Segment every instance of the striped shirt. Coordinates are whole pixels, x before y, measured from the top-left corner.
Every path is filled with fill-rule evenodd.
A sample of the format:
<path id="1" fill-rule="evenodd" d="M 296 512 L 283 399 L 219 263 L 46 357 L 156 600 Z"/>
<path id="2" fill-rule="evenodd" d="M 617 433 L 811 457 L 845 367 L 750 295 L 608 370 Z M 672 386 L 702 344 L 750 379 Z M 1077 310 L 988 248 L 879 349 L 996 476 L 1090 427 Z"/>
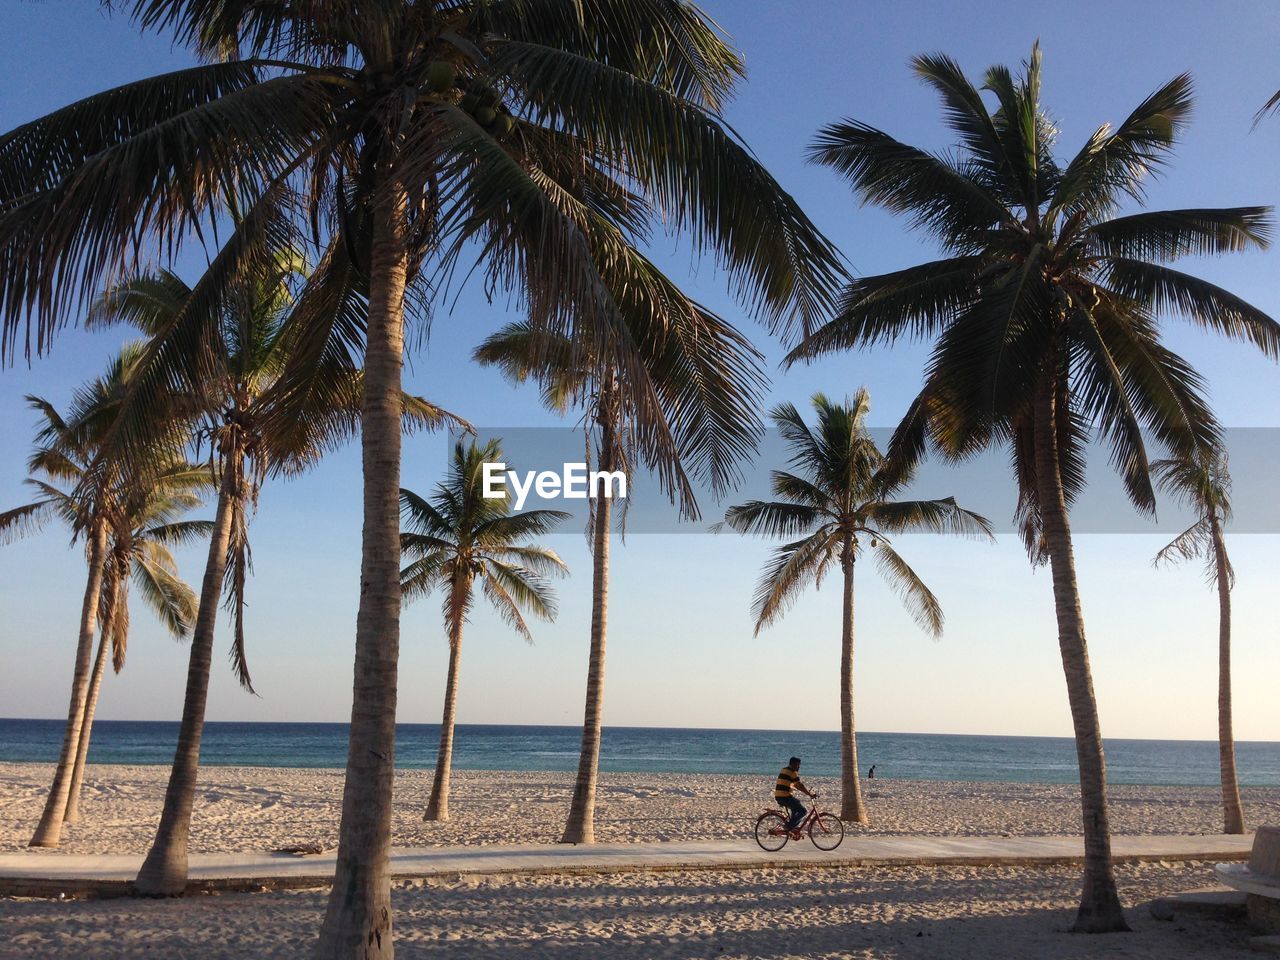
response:
<path id="1" fill-rule="evenodd" d="M 783 799 L 791 796 L 793 785 L 798 782 L 800 778 L 795 770 L 788 766 L 783 768 L 780 772 L 777 779 L 775 787 L 775 799 Z"/>

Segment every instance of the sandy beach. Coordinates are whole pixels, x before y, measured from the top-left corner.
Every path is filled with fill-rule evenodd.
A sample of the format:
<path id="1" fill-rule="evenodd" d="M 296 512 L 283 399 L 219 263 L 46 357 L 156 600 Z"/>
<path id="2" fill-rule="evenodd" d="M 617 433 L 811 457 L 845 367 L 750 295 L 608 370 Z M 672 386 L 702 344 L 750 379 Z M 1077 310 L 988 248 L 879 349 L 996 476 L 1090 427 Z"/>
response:
<path id="1" fill-rule="evenodd" d="M 835 870 L 626 874 L 607 877 L 465 878 L 459 881 L 398 883 L 393 891 L 398 958 L 618 958 L 622 960 L 693 958 L 825 960 L 840 958 L 960 958 L 967 960 L 1077 960 L 1122 957 L 1138 960 L 1221 960 L 1252 957 L 1245 926 L 1191 917 L 1164 924 L 1150 917 L 1144 904 L 1153 897 L 1206 884 L 1211 871 L 1208 864 L 1120 866 L 1119 879 L 1133 933 L 1090 937 L 1066 933 L 1078 898 L 1078 869 L 1067 868 Z M 325 893 L 310 891 L 192 898 L 180 901 L 111 900 L 67 902 L 0 900 L 0 957 L 80 960 L 149 957 L 249 960 L 306 956 L 323 916 Z"/>
<path id="2" fill-rule="evenodd" d="M 343 771 L 336 769 L 285 769 L 254 767 L 208 767 L 201 770 L 191 841 L 191 852 L 266 850 L 302 843 L 336 846 Z M 572 774 L 457 770 L 453 775 L 450 822 L 426 823 L 421 818 L 431 781 L 431 770 L 407 770 L 397 774 L 393 843 L 408 846 L 558 841 L 571 795 Z M 881 779 L 864 783 L 876 834 L 957 835 L 1067 835 L 1080 833 L 1078 788 L 1074 785 L 933 782 Z M 597 841 L 613 843 L 748 836 L 756 815 L 771 803 L 772 778 L 713 775 L 607 773 L 601 775 L 596 820 Z M 61 850 L 72 853 L 146 853 L 160 812 L 168 767 L 88 765 L 79 824 L 65 828 Z M 1221 832 L 1220 793 L 1216 787 L 1113 786 L 1110 793 L 1114 834 L 1201 834 Z M 0 763 L 0 850 L 23 850 L 38 818 L 52 772 L 50 765 Z M 1280 788 L 1246 789 L 1245 800 L 1252 822 L 1280 822 Z M 830 804 L 838 803 L 839 789 L 835 779 L 809 778 Z"/>
<path id="3" fill-rule="evenodd" d="M 395 888 L 396 930 L 400 956 L 502 957 L 891 957 L 1207 958 L 1249 956 L 1245 928 L 1196 917 L 1163 924 L 1147 915 L 1151 898 L 1212 883 L 1211 863 L 1122 865 L 1121 888 L 1135 934 L 1116 937 L 1083 937 L 1066 934 L 1078 893 L 1078 869 L 1067 867 L 835 869 L 616 874 L 605 877 L 512 877 L 400 882 Z M 211 957 L 226 960 L 304 955 L 324 910 L 324 893 L 307 891 L 199 897 L 178 901 L 51 902 L 0 899 L 0 957 Z M 338 769 L 204 768 L 192 838 L 192 852 L 267 850 L 298 843 L 335 845 L 342 774 Z M 456 771 L 450 823 L 429 825 L 420 819 L 432 772 L 421 770 L 398 775 L 394 841 L 398 846 L 555 841 L 569 800 L 570 774 Z M 1039 835 L 1077 833 L 1078 800 L 1072 785 L 879 781 L 867 784 L 876 834 Z M 767 785 L 759 778 L 712 775 L 604 774 L 599 799 L 597 839 L 609 842 L 738 837 L 749 844 L 748 824 L 766 803 Z M 143 853 L 158 817 L 167 768 L 91 765 L 87 771 L 81 822 L 64 832 L 63 852 Z M 1117 786 L 1111 790 L 1115 833 L 1214 833 L 1220 829 L 1217 789 Z M 52 768 L 37 764 L 0 764 L 0 849 L 22 850 L 37 817 Z M 1252 822 L 1280 821 L 1280 788 L 1245 791 Z M 837 783 L 816 777 L 811 783 L 835 799 Z"/>

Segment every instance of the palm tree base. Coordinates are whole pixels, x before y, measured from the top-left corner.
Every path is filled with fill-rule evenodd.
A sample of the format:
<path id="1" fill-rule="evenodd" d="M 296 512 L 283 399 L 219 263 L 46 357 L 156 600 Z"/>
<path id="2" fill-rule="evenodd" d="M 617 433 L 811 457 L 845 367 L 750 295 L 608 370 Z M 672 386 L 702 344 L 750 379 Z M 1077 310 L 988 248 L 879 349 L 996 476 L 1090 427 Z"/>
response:
<path id="1" fill-rule="evenodd" d="M 447 810 L 438 810 L 428 807 L 424 812 L 423 821 L 438 822 L 444 822 L 451 819 Z"/>
<path id="2" fill-rule="evenodd" d="M 60 844 L 60 840 L 49 840 L 38 838 L 32 838 L 28 844 L 28 848 L 39 848 L 54 849 L 58 848 Z"/>
<path id="3" fill-rule="evenodd" d="M 842 812 L 840 815 L 840 820 L 845 823 L 854 823 L 863 826 L 870 826 L 869 816 L 863 812 L 862 814 Z"/>
<path id="4" fill-rule="evenodd" d="M 568 827 L 559 842 L 563 844 L 594 844 L 595 842 L 593 830 L 580 828 Z"/>
<path id="5" fill-rule="evenodd" d="M 187 882 L 187 865 L 184 857 L 181 863 L 166 858 L 155 864 L 149 859 L 145 861 L 130 889 L 133 894 L 144 897 L 162 898 L 182 896 L 186 892 Z"/>
<path id="6" fill-rule="evenodd" d="M 1080 907 L 1071 930 L 1075 933 L 1086 933 L 1090 934 L 1131 932 L 1124 916 L 1123 909 L 1115 892 L 1113 890 L 1098 897 L 1086 898 Z"/>

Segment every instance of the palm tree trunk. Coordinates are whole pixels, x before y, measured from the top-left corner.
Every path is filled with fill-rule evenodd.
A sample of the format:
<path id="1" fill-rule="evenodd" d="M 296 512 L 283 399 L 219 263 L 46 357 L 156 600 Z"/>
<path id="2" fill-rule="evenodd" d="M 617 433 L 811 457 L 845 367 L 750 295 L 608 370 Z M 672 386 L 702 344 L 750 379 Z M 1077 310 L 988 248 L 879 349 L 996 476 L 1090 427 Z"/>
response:
<path id="1" fill-rule="evenodd" d="M 223 587 L 235 500 L 241 496 L 239 452 L 235 451 L 224 465 L 217 507 L 202 586 L 195 627 L 192 636 L 186 687 L 178 741 L 158 828 L 152 845 L 135 881 L 134 890 L 143 896 L 177 896 L 184 892 L 187 882 L 189 833 L 198 775 L 199 758 L 211 665 L 215 625 Z"/>
<path id="2" fill-rule="evenodd" d="M 462 613 L 468 605 L 465 597 L 455 596 L 453 605 L 457 615 L 450 628 L 450 656 L 438 754 L 432 788 L 424 819 L 430 821 L 447 821 L 449 817 L 448 805 L 458 685 L 463 622 Z M 455 594 L 468 590 L 455 581 L 454 588 Z"/>
<path id="3" fill-rule="evenodd" d="M 96 708 L 106 663 L 106 654 L 115 605 L 118 601 L 118 588 L 109 585 L 104 613 L 100 619 L 99 642 L 86 700 L 70 788 L 64 815 L 64 823 L 73 824 L 79 821 L 78 808 Z"/>
<path id="4" fill-rule="evenodd" d="M 390 854 L 400 609 L 400 563 L 399 508 L 404 298 L 407 273 L 407 199 L 404 187 L 393 177 L 384 178 L 374 212 L 369 311 L 362 412 L 363 511 L 361 587 L 356 636 L 352 714 L 336 870 L 316 953 L 323 960 L 389 960 L 393 955 L 390 895 Z"/>
<path id="5" fill-rule="evenodd" d="M 840 689 L 842 781 L 841 820 L 869 825 L 869 817 L 863 801 L 860 783 L 854 713 L 854 563 L 851 545 L 846 545 L 845 554 L 841 559 L 844 578 Z"/>
<path id="6" fill-rule="evenodd" d="M 607 623 L 609 557 L 611 514 L 611 498 L 603 496 L 594 501 L 593 560 L 593 596 L 588 675 L 580 757 L 570 809 L 561 843 L 594 843 L 594 811 L 602 731 L 602 715 Z M 607 413 L 601 417 L 600 471 L 607 472 L 615 470 L 613 417 Z M 608 406 L 609 399 L 601 401 Z"/>
<path id="7" fill-rule="evenodd" d="M 1218 699 L 1220 774 L 1223 799 L 1224 833 L 1242 835 L 1245 831 L 1244 812 L 1238 783 L 1232 715 L 1231 644 L 1231 586 L 1226 551 L 1221 529 L 1216 513 L 1211 513 L 1211 536 L 1220 609 L 1219 640 L 1219 692 Z"/>
<path id="8" fill-rule="evenodd" d="M 107 534 L 105 525 L 100 521 L 95 524 L 90 535 L 88 558 L 88 574 L 82 609 L 80 628 L 66 728 L 53 782 L 40 821 L 28 846 L 53 848 L 58 846 L 79 744 L 90 679 L 90 667 L 105 561 Z"/>
<path id="9" fill-rule="evenodd" d="M 1056 385 L 1047 375 L 1037 397 L 1034 421 L 1037 489 L 1045 548 L 1050 560 L 1061 654 L 1072 715 L 1079 768 L 1085 853 L 1082 899 L 1073 929 L 1082 932 L 1107 932 L 1127 930 L 1116 887 L 1111 850 L 1107 803 L 1105 760 L 1078 591 L 1068 513 L 1060 474 L 1056 410 Z"/>

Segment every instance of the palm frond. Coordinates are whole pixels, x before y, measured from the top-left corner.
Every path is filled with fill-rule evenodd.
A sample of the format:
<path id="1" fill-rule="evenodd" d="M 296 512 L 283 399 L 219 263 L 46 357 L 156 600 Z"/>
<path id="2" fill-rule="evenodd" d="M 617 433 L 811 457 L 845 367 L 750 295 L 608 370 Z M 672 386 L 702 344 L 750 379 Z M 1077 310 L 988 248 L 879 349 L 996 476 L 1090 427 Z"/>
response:
<path id="1" fill-rule="evenodd" d="M 780 502 L 749 501 L 743 504 L 731 507 L 726 511 L 724 523 L 732 529 L 743 534 L 776 537 L 793 537 L 812 532 L 815 527 L 827 520 L 827 516 L 820 510 L 810 505 Z"/>
<path id="2" fill-rule="evenodd" d="M 1267 115 L 1275 112 L 1280 109 L 1280 91 L 1276 91 L 1263 105 L 1254 116 L 1254 127 Z"/>
<path id="3" fill-rule="evenodd" d="M 472 528 L 471 535 L 475 542 L 483 547 L 492 544 L 496 547 L 550 533 L 572 514 L 563 511 L 547 510 L 529 510 L 484 520 Z"/>
<path id="4" fill-rule="evenodd" d="M 876 551 L 877 569 L 900 596 L 909 613 L 924 630 L 937 638 L 942 633 L 944 619 L 940 603 L 915 572 L 888 543 L 881 543 Z"/>
<path id="5" fill-rule="evenodd" d="M 194 625 L 198 606 L 197 599 L 191 588 L 178 578 L 169 565 L 151 551 L 144 551 L 143 555 L 136 559 L 133 565 L 133 581 L 147 604 L 170 632 L 177 638 L 188 637 Z"/>
<path id="6" fill-rule="evenodd" d="M 1187 256 L 1204 256 L 1268 248 L 1273 228 L 1270 207 L 1252 207 L 1150 211 L 1105 221 L 1090 226 L 1087 231 L 1091 244 L 1101 256 L 1166 262 Z"/>
<path id="7" fill-rule="evenodd" d="M 766 565 L 756 589 L 753 601 L 756 634 L 779 620 L 794 603 L 804 588 L 811 584 L 818 584 L 835 558 L 836 548 L 830 531 L 824 528 L 807 537 L 778 547 Z"/>
<path id="8" fill-rule="evenodd" d="M 1153 565 L 1169 564 L 1182 560 L 1202 558 L 1210 548 L 1209 536 L 1204 521 L 1198 521 L 1180 533 L 1158 551 L 1153 560 Z"/>
<path id="9" fill-rule="evenodd" d="M 1110 215 L 1125 196 L 1140 201 L 1144 199 L 1144 181 L 1163 166 L 1181 130 L 1188 120 L 1193 100 L 1191 78 L 1183 73 L 1167 83 L 1144 100 L 1113 132 L 1106 126 L 1099 128 L 1064 170 L 1051 205 L 1053 210 L 1067 217 L 1082 210 L 1095 217 Z"/>
<path id="10" fill-rule="evenodd" d="M 449 556 L 442 550 L 425 551 L 400 571 L 402 604 L 406 605 L 430 593 L 443 584 L 443 573 Z"/>
<path id="11" fill-rule="evenodd" d="M 212 534 L 213 522 L 205 520 L 181 521 L 152 527 L 145 532 L 147 538 L 168 546 L 186 546 L 205 540 Z"/>
<path id="12" fill-rule="evenodd" d="M 568 568 L 563 559 L 553 550 L 537 546 L 518 546 L 490 547 L 486 548 L 486 555 L 504 561 L 513 561 L 518 565 L 544 578 L 564 576 L 568 574 Z"/>
<path id="13" fill-rule="evenodd" d="M 486 595 L 493 601 L 496 595 L 501 598 L 501 603 L 494 602 L 499 612 L 509 622 L 515 623 L 510 615 L 519 615 L 520 609 L 529 610 L 541 619 L 548 621 L 554 620 L 557 610 L 554 591 L 547 580 L 523 567 L 488 558 L 482 565 L 482 581 Z M 526 630 L 521 634 L 530 639 Z M 503 604 L 508 608 L 504 613 Z"/>
<path id="14" fill-rule="evenodd" d="M 1180 314 L 1198 324 L 1233 339 L 1247 340 L 1273 359 L 1280 358 L 1280 325 L 1267 314 L 1235 295 L 1211 283 L 1165 266 L 1122 257 L 1112 257 L 1106 263 L 1104 269 L 1108 284 L 1121 295 L 1157 310 Z"/>
<path id="15" fill-rule="evenodd" d="M 799 207 L 713 113 L 639 77 L 589 56 L 546 45 L 509 41 L 498 46 L 492 65 L 519 90 L 531 120 L 561 126 L 611 158 L 626 158 L 626 172 L 655 203 L 665 224 L 690 234 L 698 246 L 714 249 L 739 299 L 777 331 L 809 333 L 827 313 L 844 271 L 837 252 Z"/>
<path id="16" fill-rule="evenodd" d="M 868 522 L 877 528 L 894 533 L 926 532 L 952 535 L 975 539 L 995 539 L 991 521 L 979 514 L 959 506 L 953 497 L 931 500 L 897 501 L 876 501 L 861 508 Z"/>
<path id="17" fill-rule="evenodd" d="M 310 73 L 261 78 L 256 64 L 244 62 L 183 71 L 192 81 L 193 95 L 172 100 L 173 77 L 154 78 L 94 97 L 21 128 L 25 133 L 6 137 L 6 152 L 47 154 L 34 178 L 22 179 L 0 207 L 0 359 L 11 359 L 20 327 L 26 322 L 26 352 L 45 352 L 55 331 L 77 307 L 88 307 L 105 278 L 123 274 L 153 248 L 175 254 L 191 230 L 198 236 L 210 226 L 215 205 L 225 201 L 247 210 L 253 206 L 260 185 L 272 181 L 316 147 L 317 131 L 329 128 L 335 107 L 335 88 Z M 61 144 L 75 141 L 91 129 L 108 134 L 91 153 L 77 145 L 62 153 Z"/>
<path id="18" fill-rule="evenodd" d="M 878 343 L 892 344 L 902 337 L 921 338 L 937 334 L 972 302 L 976 285 L 984 266 L 983 257 L 963 256 L 933 262 L 878 276 L 858 278 L 847 286 L 841 296 L 832 319 L 812 333 L 788 354 L 785 361 L 788 365 L 829 352 L 872 346 Z"/>
<path id="19" fill-rule="evenodd" d="M 7 544 L 38 532 L 46 524 L 53 514 L 53 502 L 46 499 L 11 509 L 0 514 L 0 544 Z"/>
<path id="20" fill-rule="evenodd" d="M 822 127 L 808 153 L 810 161 L 832 167 L 849 181 L 862 201 L 908 216 L 913 226 L 928 230 L 953 249 L 967 252 L 981 236 L 1007 219 L 1009 214 L 996 198 L 947 160 L 899 142 L 880 130 L 852 119 Z"/>

